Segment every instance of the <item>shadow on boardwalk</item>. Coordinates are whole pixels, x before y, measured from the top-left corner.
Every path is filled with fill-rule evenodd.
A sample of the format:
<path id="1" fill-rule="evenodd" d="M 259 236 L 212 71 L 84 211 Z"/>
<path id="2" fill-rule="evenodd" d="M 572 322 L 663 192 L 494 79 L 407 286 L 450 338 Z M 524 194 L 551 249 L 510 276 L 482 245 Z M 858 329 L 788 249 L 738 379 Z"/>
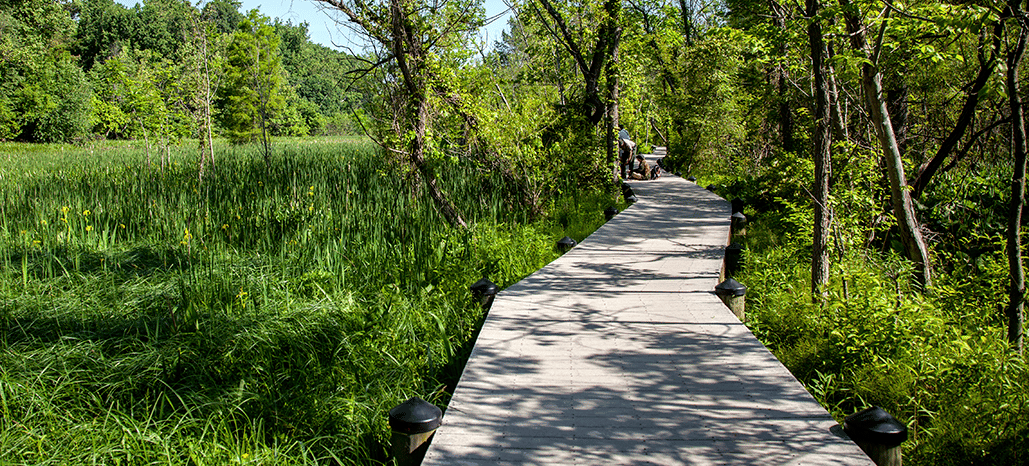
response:
<path id="1" fill-rule="evenodd" d="M 835 423 L 791 375 L 710 292 L 716 283 L 728 229 L 729 204 L 724 200 L 677 177 L 634 184 L 639 201 L 560 259 L 498 295 L 466 367 L 424 464 L 664 464 L 871 464 L 853 443 L 829 433 Z"/>

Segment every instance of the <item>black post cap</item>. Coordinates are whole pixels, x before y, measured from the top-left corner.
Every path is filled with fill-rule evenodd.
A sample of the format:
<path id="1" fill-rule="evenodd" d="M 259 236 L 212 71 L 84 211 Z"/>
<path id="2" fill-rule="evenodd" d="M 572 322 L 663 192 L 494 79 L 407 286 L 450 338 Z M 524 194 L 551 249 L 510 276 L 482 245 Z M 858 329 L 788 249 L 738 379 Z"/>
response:
<path id="1" fill-rule="evenodd" d="M 715 185 L 714 184 L 710 184 L 705 188 L 709 191 L 714 191 L 715 187 Z"/>
<path id="2" fill-rule="evenodd" d="M 604 213 L 606 220 L 611 220 L 614 216 L 618 214 L 619 212 L 617 209 L 612 206 L 604 210 Z"/>
<path id="3" fill-rule="evenodd" d="M 571 238 L 567 236 L 565 236 L 557 242 L 557 245 L 560 250 L 565 251 L 569 250 L 578 244 L 577 242 Z"/>
<path id="4" fill-rule="evenodd" d="M 744 207 L 744 201 L 740 198 L 735 198 L 729 202 L 731 202 L 731 209 L 733 214 L 742 212 Z"/>
<path id="5" fill-rule="evenodd" d="M 845 418 L 844 430 L 853 440 L 867 442 L 888 447 L 895 447 L 908 439 L 908 431 L 907 427 L 881 408 L 876 406 L 872 406 Z"/>
<path id="6" fill-rule="evenodd" d="M 726 272 L 731 275 L 735 275 L 741 268 L 743 247 L 740 243 L 732 243 L 724 249 L 724 257 L 726 268 Z"/>
<path id="7" fill-rule="evenodd" d="M 413 397 L 389 410 L 389 423 L 392 430 L 400 433 L 415 434 L 429 432 L 439 427 L 442 419 L 442 411 L 437 407 L 418 397 Z"/>
<path id="8" fill-rule="evenodd" d="M 718 296 L 745 296 L 747 287 L 733 278 L 730 278 L 715 286 L 715 294 Z"/>
<path id="9" fill-rule="evenodd" d="M 697 181 L 697 178 L 694 176 L 690 175 L 687 179 L 688 181 L 695 182 Z"/>
<path id="10" fill-rule="evenodd" d="M 747 223 L 747 219 L 745 215 L 741 212 L 736 212 L 731 215 L 730 220 L 730 224 L 734 234 L 738 229 L 742 229 Z"/>
<path id="11" fill-rule="evenodd" d="M 490 296 L 495 295 L 499 292 L 499 287 L 488 279 L 484 277 L 477 281 L 468 288 L 474 293 L 481 296 Z"/>

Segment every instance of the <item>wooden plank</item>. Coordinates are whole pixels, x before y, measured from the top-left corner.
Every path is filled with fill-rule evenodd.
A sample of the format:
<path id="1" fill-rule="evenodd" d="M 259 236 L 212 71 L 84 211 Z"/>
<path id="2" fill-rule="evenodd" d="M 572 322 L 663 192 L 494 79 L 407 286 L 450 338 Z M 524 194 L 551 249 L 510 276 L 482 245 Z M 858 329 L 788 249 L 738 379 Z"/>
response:
<path id="1" fill-rule="evenodd" d="M 497 296 L 423 465 L 566 464 L 707 464 L 718 465 L 787 464 L 868 465 L 873 463 L 843 434 L 830 416 L 712 292 L 717 280 L 729 227 L 730 203 L 692 183 L 667 173 L 657 180 L 631 182 L 639 200 L 565 255 Z"/>

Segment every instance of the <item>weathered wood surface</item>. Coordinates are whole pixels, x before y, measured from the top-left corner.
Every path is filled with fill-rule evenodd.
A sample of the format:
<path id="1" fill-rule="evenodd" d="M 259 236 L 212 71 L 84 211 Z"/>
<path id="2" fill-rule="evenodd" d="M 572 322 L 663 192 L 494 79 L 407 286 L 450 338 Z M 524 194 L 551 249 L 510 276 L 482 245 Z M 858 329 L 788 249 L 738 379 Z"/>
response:
<path id="1" fill-rule="evenodd" d="M 713 293 L 730 227 L 730 204 L 687 180 L 666 174 L 657 180 L 631 182 L 639 200 L 565 255 L 497 296 L 423 465 L 563 464 L 603 465 L 654 464 L 769 465 L 788 464 L 863 465 L 872 464 L 854 443 L 842 436 L 834 420 Z"/>

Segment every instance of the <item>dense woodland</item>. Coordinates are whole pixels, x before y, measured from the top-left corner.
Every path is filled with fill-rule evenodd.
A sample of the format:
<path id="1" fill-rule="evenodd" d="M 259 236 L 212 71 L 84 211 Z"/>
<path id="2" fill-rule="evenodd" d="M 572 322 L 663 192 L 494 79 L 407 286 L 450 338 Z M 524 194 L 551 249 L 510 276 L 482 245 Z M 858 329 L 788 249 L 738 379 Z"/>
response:
<path id="1" fill-rule="evenodd" d="M 695 175 L 725 197 L 744 199 L 749 223 L 745 265 L 749 326 L 838 419 L 872 403 L 885 407 L 913 431 L 905 450 L 912 464 L 1026 464 L 1029 460 L 1029 375 L 1023 351 L 1025 284 L 1023 249 L 1026 140 L 1022 92 L 1029 17 L 1021 0 L 971 2 L 860 0 L 528 0 L 515 2 L 507 33 L 496 44 L 479 43 L 477 32 L 486 19 L 478 0 L 318 0 L 361 45 L 344 53 L 309 43 L 305 25 L 282 24 L 226 0 L 193 5 L 178 0 L 150 0 L 129 9 L 107 0 L 0 0 L 0 141 L 73 142 L 87 148 L 105 139 L 143 142 L 146 167 L 164 165 L 173 148 L 185 154 L 192 171 L 178 173 L 183 192 L 225 189 L 210 180 L 234 179 L 216 168 L 226 164 L 269 186 L 280 181 L 288 202 L 267 204 L 272 214 L 253 213 L 252 228 L 273 225 L 283 242 L 303 231 L 305 194 L 347 186 L 292 181 L 303 157 L 275 151 L 276 137 L 346 133 L 367 135 L 379 149 L 380 162 L 362 162 L 368 178 L 390 172 L 390 197 L 402 191 L 434 208 L 416 219 L 435 228 L 424 238 L 399 225 L 393 240 L 419 239 L 418 253 L 429 256 L 424 272 L 396 270 L 369 279 L 372 306 L 360 318 L 398 319 L 393 306 L 410 311 L 402 337 L 349 317 L 343 330 L 428 342 L 398 346 L 404 371 L 437 374 L 413 379 L 402 392 L 444 402 L 436 356 L 452 371 L 464 339 L 424 331 L 433 321 L 418 312 L 440 305 L 432 290 L 460 290 L 459 278 L 438 278 L 433 268 L 459 266 L 445 257 L 456 243 L 482 274 L 518 275 L 501 259 L 483 260 L 462 234 L 487 236 L 499 246 L 508 227 L 522 232 L 521 240 L 541 233 L 506 226 L 512 213 L 569 226 L 560 202 L 587 193 L 611 193 L 616 155 L 612 135 L 623 124 L 642 146 L 668 146 L 670 171 Z M 384 426 L 374 413 L 388 402 L 356 389 L 349 396 L 362 429 L 353 444 L 328 440 L 318 459 L 327 464 L 381 461 Z M 270 401 L 264 406 L 238 405 L 255 437 L 300 441 L 327 438 L 342 414 L 323 414 L 324 424 L 302 424 L 299 408 Z M 236 220 L 211 220 L 201 211 L 165 230 L 176 255 L 206 228 L 236 256 L 260 245 L 229 234 Z M 393 254 L 377 251 L 313 274 L 315 287 Z M 214 152 L 223 139 L 233 144 L 255 144 L 257 156 L 245 163 Z M 14 208 L 6 208 L 4 232 L 15 245 L 37 227 L 14 226 Z M 353 368 L 367 386 L 396 373 L 369 367 Z M 29 287 L 30 253 L 8 257 L 23 264 L 17 278 Z M 120 391 L 111 396 L 130 406 L 142 394 Z M 456 332 L 467 337 L 473 318 L 462 314 Z M 63 200 L 55 200 L 47 221 L 57 225 Z M 383 358 L 372 342 L 351 351 Z M 245 307 L 244 287 L 224 305 Z M 353 204 L 326 196 L 325 203 L 349 210 Z M 397 289 L 426 298 L 411 305 Z M 309 169 L 333 165 L 323 153 Z M 492 210 L 489 218 L 474 201 L 477 194 Z M 330 232 L 354 226 L 327 221 Z M 110 220 L 111 231 L 135 224 Z M 269 459 L 268 443 L 253 440 Z M 291 168 L 274 177 L 276 163 Z M 47 254 L 70 255 L 68 247 Z"/>
<path id="2" fill-rule="evenodd" d="M 238 2 L 216 0 L 196 6 L 182 0 L 149 1 L 128 9 L 112 0 L 62 1 L 5 1 L 0 8 L 0 77 L 0 139 L 37 142 L 65 142 L 101 139 L 138 139 L 158 148 L 215 133 L 236 142 L 248 142 L 266 136 L 298 136 L 355 132 L 352 113 L 366 104 L 368 92 L 345 78 L 356 66 L 352 56 L 309 42 L 306 23 L 295 25 L 261 15 L 259 11 L 242 12 Z"/>

